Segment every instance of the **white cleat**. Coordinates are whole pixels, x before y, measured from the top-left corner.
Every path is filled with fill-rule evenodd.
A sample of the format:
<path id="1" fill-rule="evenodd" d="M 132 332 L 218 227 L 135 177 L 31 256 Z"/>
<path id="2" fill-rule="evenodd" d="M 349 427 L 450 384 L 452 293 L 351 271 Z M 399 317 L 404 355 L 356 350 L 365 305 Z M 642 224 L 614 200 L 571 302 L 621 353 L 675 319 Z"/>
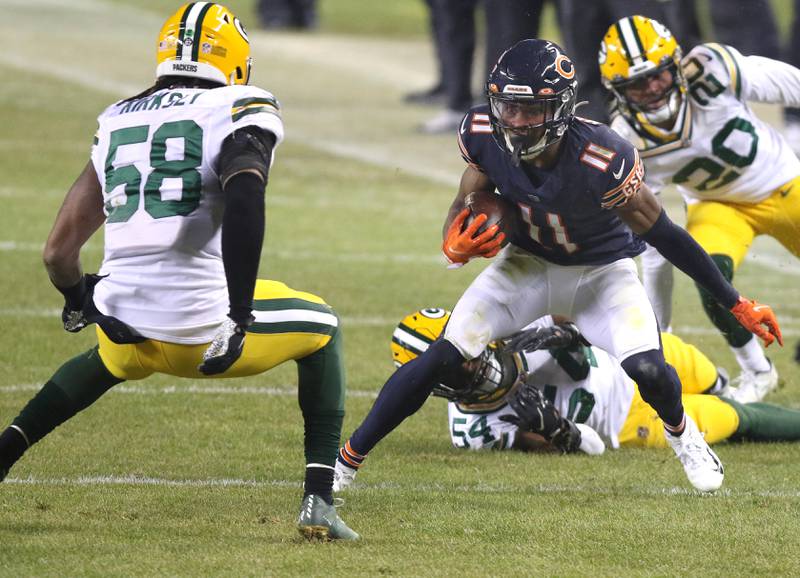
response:
<path id="1" fill-rule="evenodd" d="M 698 490 L 705 492 L 711 492 L 720 488 L 724 478 L 724 469 L 718 457 L 709 446 L 693 420 L 686 414 L 685 430 L 681 436 L 672 436 L 669 431 L 665 430 L 665 437 L 681 462 L 691 484 Z"/>
<path id="2" fill-rule="evenodd" d="M 337 459 L 334 470 L 333 492 L 339 492 L 346 489 L 352 485 L 356 474 L 357 474 L 358 470 L 347 466 Z"/>
<path id="3" fill-rule="evenodd" d="M 732 386 L 728 387 L 721 395 L 721 396 L 743 404 L 757 402 L 763 400 L 766 395 L 777 388 L 779 384 L 779 376 L 774 365 L 770 360 L 770 370 L 762 372 L 756 372 L 744 371 L 732 381 Z"/>
<path id="4" fill-rule="evenodd" d="M 581 433 L 581 442 L 578 450 L 589 455 L 602 455 L 605 450 L 605 444 L 596 431 L 592 428 L 584 424 L 575 424 L 578 429 Z"/>

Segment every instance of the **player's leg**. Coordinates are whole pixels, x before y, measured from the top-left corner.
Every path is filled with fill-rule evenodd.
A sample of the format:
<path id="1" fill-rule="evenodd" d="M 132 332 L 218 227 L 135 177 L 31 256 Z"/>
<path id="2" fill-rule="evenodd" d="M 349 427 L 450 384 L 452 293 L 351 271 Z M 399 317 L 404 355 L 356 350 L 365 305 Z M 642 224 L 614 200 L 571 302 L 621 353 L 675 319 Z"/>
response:
<path id="1" fill-rule="evenodd" d="M 706 442 L 712 444 L 732 437 L 741 423 L 737 412 L 727 400 L 711 395 L 683 395 L 683 403 L 686 413 L 696 423 Z M 664 429 L 656 413 L 636 394 L 627 418 L 620 435 L 620 445 L 655 448 L 663 448 L 669 446 Z"/>
<path id="2" fill-rule="evenodd" d="M 306 465 L 303 501 L 298 522 L 299 529 L 307 538 L 323 538 L 355 540 L 360 537 L 346 525 L 337 514 L 333 504 L 332 488 L 344 414 L 345 390 L 345 379 L 341 332 L 337 327 L 325 345 L 312 354 L 297 360 L 299 384 L 299 403 L 304 421 L 304 441 Z"/>
<path id="3" fill-rule="evenodd" d="M 673 270 L 673 265 L 668 261 L 653 247 L 648 246 L 641 256 L 642 276 L 642 281 L 656 316 L 661 331 L 671 331 L 672 305 L 672 297 L 674 281 Z"/>
<path id="4" fill-rule="evenodd" d="M 670 365 L 675 368 L 682 386 L 682 394 L 699 394 L 703 393 L 714 394 L 720 393 L 728 384 L 728 377 L 724 369 L 715 367 L 710 359 L 694 346 L 684 341 L 678 336 L 662 332 L 661 337 L 665 360 Z"/>
<path id="5" fill-rule="evenodd" d="M 0 436 L 0 481 L 4 478 L 10 468 L 23 454 L 32 445 L 40 440 L 60 425 L 93 403 L 113 386 L 124 380 L 114 375 L 104 363 L 96 347 L 73 358 L 60 367 L 35 396 L 26 405 L 12 423 Z"/>
<path id="6" fill-rule="evenodd" d="M 688 207 L 687 231 L 709 254 L 727 280 L 732 281 L 735 271 L 743 259 L 758 231 L 754 226 L 754 221 L 741 205 L 732 205 L 714 202 L 702 202 Z M 729 311 L 719 304 L 707 291 L 698 287 L 704 308 L 711 321 L 722 332 L 742 370 L 738 393 L 748 396 L 748 401 L 762 398 L 770 390 L 777 386 L 778 377 L 774 367 L 767 358 L 757 338 L 740 324 Z M 756 209 L 756 205 L 746 210 Z"/>
<path id="7" fill-rule="evenodd" d="M 357 468 L 371 449 L 406 418 L 416 412 L 429 396 L 435 384 L 442 381 L 466 360 L 478 357 L 492 340 L 509 335 L 534 319 L 546 313 L 546 266 L 544 262 L 509 246 L 475 279 L 454 308 L 443 337 L 430 345 L 426 351 L 394 372 L 383 387 L 370 412 L 348 441 L 340 454 L 340 461 L 352 468 Z"/>
<path id="8" fill-rule="evenodd" d="M 722 466 L 715 454 L 708 447 L 692 418 L 686 415 L 681 401 L 681 385 L 675 370 L 665 361 L 654 313 L 638 277 L 635 265 L 631 259 L 624 259 L 603 267 L 592 268 L 587 271 L 576 295 L 574 317 L 579 328 L 590 342 L 615 356 L 626 373 L 637 383 L 641 396 L 656 412 L 663 422 L 669 442 L 682 464 L 691 483 L 700 490 L 709 491 L 719 488 L 723 480 Z"/>
<path id="9" fill-rule="evenodd" d="M 739 422 L 735 432 L 730 436 L 733 441 L 752 441 L 765 442 L 796 441 L 800 440 L 800 411 L 795 409 L 781 407 L 776 405 L 759 402 L 742 404 L 730 399 L 721 400 L 732 407 L 738 416 Z"/>

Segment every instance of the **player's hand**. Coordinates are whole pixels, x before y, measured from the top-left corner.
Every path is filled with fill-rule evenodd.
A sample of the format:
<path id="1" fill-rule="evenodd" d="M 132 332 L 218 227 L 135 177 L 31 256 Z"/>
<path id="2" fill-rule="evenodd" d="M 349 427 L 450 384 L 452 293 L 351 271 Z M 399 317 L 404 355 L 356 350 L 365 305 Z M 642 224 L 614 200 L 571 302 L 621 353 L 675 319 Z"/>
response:
<path id="1" fill-rule="evenodd" d="M 464 223 L 470 214 L 469 208 L 465 208 L 455 217 L 446 233 L 442 248 L 443 253 L 451 264 L 465 265 L 471 258 L 479 256 L 489 258 L 494 257 L 501 250 L 505 235 L 496 224 L 489 227 L 481 233 L 477 232 L 485 223 L 488 218 L 485 214 L 478 214 L 467 227 L 463 229 Z"/>
<path id="2" fill-rule="evenodd" d="M 550 441 L 552 437 L 561 427 L 562 418 L 558 411 L 553 404 L 544 398 L 540 390 L 534 386 L 522 383 L 508 399 L 509 405 L 515 414 L 500 415 L 500 420 L 516 425 L 520 429 L 538 434 Z"/>
<path id="3" fill-rule="evenodd" d="M 740 296 L 739 300 L 731 309 L 731 313 L 734 315 L 741 325 L 764 340 L 766 346 L 771 345 L 773 341 L 777 339 L 779 345 L 783 345 L 782 335 L 775 315 L 770 306 L 750 300 Z"/>
<path id="4" fill-rule="evenodd" d="M 222 323 L 212 341 L 203 355 L 203 362 L 198 366 L 198 370 L 205 375 L 215 375 L 224 372 L 231 367 L 240 356 L 242 352 L 247 329 L 254 319 L 251 315 L 248 322 L 239 324 L 228 318 Z"/>
<path id="5" fill-rule="evenodd" d="M 581 449 L 582 441 L 582 433 L 575 423 L 568 419 L 562 418 L 560 427 L 552 436 L 549 441 L 553 446 L 564 454 L 571 453 L 575 453 Z"/>
<path id="6" fill-rule="evenodd" d="M 87 326 L 94 323 L 98 324 L 111 341 L 118 344 L 129 344 L 142 342 L 146 339 L 134 329 L 115 317 L 102 314 L 96 307 L 93 300 L 93 295 L 95 287 L 105 276 L 94 274 L 85 274 L 76 285 L 65 290 L 59 289 L 65 297 L 65 304 L 61 315 L 64 328 L 67 332 L 77 333 Z"/>
<path id="7" fill-rule="evenodd" d="M 571 346 L 586 342 L 576 326 L 572 323 L 568 322 L 547 327 L 536 327 L 518 332 L 510 336 L 505 344 L 513 352 L 530 352 L 538 350 Z"/>

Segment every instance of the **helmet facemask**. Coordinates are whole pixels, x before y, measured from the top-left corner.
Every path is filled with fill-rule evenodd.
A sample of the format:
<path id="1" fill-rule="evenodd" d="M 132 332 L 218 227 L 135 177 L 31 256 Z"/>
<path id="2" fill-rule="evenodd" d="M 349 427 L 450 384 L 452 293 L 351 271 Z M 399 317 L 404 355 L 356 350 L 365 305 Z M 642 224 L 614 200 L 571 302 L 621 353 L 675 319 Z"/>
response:
<path id="1" fill-rule="evenodd" d="M 633 117 L 642 124 L 661 125 L 671 122 L 673 126 L 683 103 L 686 84 L 681 68 L 675 60 L 681 58 L 679 53 L 672 59 L 668 60 L 656 68 L 631 76 L 631 78 L 607 82 L 606 86 L 610 89 L 620 104 L 626 116 Z M 662 92 L 636 100 L 631 99 L 630 92 L 644 92 L 653 78 L 664 74 L 667 70 L 671 76 L 671 81 Z M 653 107 L 653 103 L 662 102 L 661 106 Z"/>
<path id="2" fill-rule="evenodd" d="M 528 95 L 516 93 L 505 93 L 489 91 L 490 119 L 495 140 L 501 148 L 511 154 L 513 164 L 518 165 L 521 160 L 530 160 L 541 154 L 546 148 L 559 140 L 564 134 L 574 114 L 576 96 L 573 88 L 569 88 L 557 94 L 547 95 Z"/>
<path id="3" fill-rule="evenodd" d="M 433 390 L 433 395 L 446 398 L 451 401 L 469 404 L 486 403 L 494 402 L 502 398 L 511 389 L 519 374 L 518 366 L 514 359 L 514 355 L 504 348 L 490 346 L 477 358 L 464 363 L 441 383 L 436 385 Z"/>

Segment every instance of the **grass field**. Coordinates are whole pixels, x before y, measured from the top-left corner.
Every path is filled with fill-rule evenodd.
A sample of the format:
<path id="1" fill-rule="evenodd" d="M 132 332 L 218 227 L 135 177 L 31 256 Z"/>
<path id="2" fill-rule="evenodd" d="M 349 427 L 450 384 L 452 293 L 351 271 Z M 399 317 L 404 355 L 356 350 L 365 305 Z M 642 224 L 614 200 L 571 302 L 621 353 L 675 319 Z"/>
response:
<path id="1" fill-rule="evenodd" d="M 359 544 L 307 544 L 294 530 L 303 473 L 301 416 L 297 407 L 294 368 L 287 366 L 256 378 L 233 381 L 192 381 L 161 377 L 122 385 L 33 448 L 0 487 L 0 576 L 259 576 L 263 575 L 422 576 L 621 576 L 790 576 L 800 567 L 797 527 L 800 506 L 800 444 L 718 445 L 727 473 L 724 489 L 711 497 L 692 492 L 671 451 L 620 450 L 598 458 L 463 453 L 450 447 L 444 402 L 434 399 L 376 448 L 339 512 L 365 539 Z M 433 68 L 426 38 L 411 31 L 425 18 L 417 2 L 402 0 L 385 9 L 407 34 L 381 34 L 387 18 L 367 27 L 379 33 L 355 37 L 349 23 L 330 20 L 312 35 L 252 31 L 256 84 L 272 90 L 283 103 L 288 138 L 278 151 L 267 197 L 267 236 L 260 274 L 324 296 L 343 318 L 349 388 L 345 436 L 360 422 L 392 368 L 388 344 L 393 326 L 406 314 L 423 306 L 452 306 L 482 264 L 448 272 L 439 254 L 440 226 L 463 168 L 454 137 L 420 137 L 413 128 L 436 110 L 403 107 L 401 95 L 432 82 Z M 156 32 L 165 14 L 164 1 L 4 0 L 13 15 L 0 21 L 4 48 L 0 53 L 0 196 L 4 209 L 0 215 L 0 428 L 5 426 L 62 362 L 94 345 L 93 333 L 66 335 L 60 325 L 61 296 L 47 283 L 40 250 L 66 190 L 85 163 L 98 111 L 114 100 L 137 92 L 152 80 Z M 775 306 L 790 347 L 770 352 L 786 384 L 767 401 L 800 408 L 800 374 L 790 355 L 800 332 L 800 265 L 773 242 L 759 240 L 736 280 L 741 291 Z M 677 275 L 675 330 L 732 370 L 733 358 L 703 314 L 691 283 Z M 92 239 L 83 255 L 86 271 L 97 270 L 103 240 Z M 680 201 L 667 198 L 672 215 L 680 221 Z M 354 14 L 355 0 L 342 0 L 345 14 Z"/>

